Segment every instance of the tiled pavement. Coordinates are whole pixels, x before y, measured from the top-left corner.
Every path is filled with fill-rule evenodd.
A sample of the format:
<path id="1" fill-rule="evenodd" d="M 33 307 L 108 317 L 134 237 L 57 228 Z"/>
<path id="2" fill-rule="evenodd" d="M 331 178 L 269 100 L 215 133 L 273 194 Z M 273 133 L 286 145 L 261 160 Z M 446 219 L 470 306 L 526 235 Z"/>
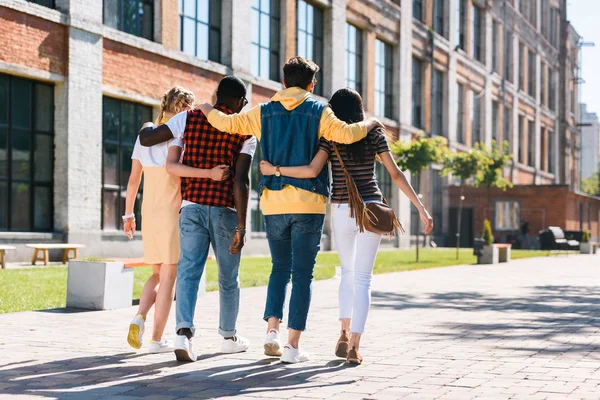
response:
<path id="1" fill-rule="evenodd" d="M 157 399 L 238 397 L 242 398 L 439 399 L 558 399 L 571 398 L 600 399 L 600 256 L 572 256 L 514 261 L 508 265 L 454 267 L 375 276 L 373 284 L 373 303 L 363 346 L 364 365 L 352 368 L 334 357 L 333 349 L 337 335 L 337 281 L 316 282 L 313 288 L 314 298 L 304 345 L 313 355 L 312 362 L 287 367 L 262 355 L 261 339 L 265 325 L 260 318 L 263 310 L 265 287 L 242 290 L 242 307 L 239 322 L 240 332 L 253 340 L 252 351 L 237 355 L 220 355 L 217 328 L 218 293 L 210 293 L 199 299 L 196 322 L 203 331 L 194 343 L 202 354 L 198 363 L 177 364 L 171 354 L 153 355 L 132 352 L 125 343 L 126 329 L 135 309 L 101 312 L 47 311 L 0 315 L 0 397 L 25 397 L 69 399 Z M 174 322 L 172 317 L 166 330 L 172 336 Z"/>

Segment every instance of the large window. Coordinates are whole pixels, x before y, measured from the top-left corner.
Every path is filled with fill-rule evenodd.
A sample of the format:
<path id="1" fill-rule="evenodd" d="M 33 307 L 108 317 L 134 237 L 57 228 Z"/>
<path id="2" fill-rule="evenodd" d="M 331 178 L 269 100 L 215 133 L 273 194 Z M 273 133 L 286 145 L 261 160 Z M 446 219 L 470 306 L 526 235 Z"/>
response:
<path id="1" fill-rule="evenodd" d="M 276 0 L 252 0 L 252 70 L 253 74 L 262 78 L 279 82 L 280 60 L 279 54 L 280 42 L 280 9 L 279 7 L 280 1 Z"/>
<path id="2" fill-rule="evenodd" d="M 500 27 L 499 23 L 495 20 L 493 20 L 492 25 L 492 69 L 495 73 L 500 71 L 499 58 L 500 54 L 499 54 L 501 50 L 499 44 Z"/>
<path id="3" fill-rule="evenodd" d="M 511 153 L 512 155 L 512 150 L 510 147 L 512 140 L 512 109 L 508 106 L 506 106 L 504 110 L 503 127 L 503 142 L 508 142 L 510 155 Z"/>
<path id="4" fill-rule="evenodd" d="M 457 141 L 462 144 L 466 143 L 465 142 L 464 121 L 464 113 L 465 109 L 464 105 L 465 97 L 465 92 L 464 87 L 461 83 L 457 83 L 457 94 L 458 98 L 457 109 Z"/>
<path id="5" fill-rule="evenodd" d="M 423 19 L 423 0 L 412 0 L 413 16 L 413 18 L 418 19 L 416 20 L 422 21 Z"/>
<path id="6" fill-rule="evenodd" d="M 547 138 L 546 143 L 547 147 L 547 151 L 546 151 L 548 159 L 547 160 L 547 171 L 551 173 L 554 173 L 554 158 L 553 131 L 549 130 L 547 132 Z"/>
<path id="7" fill-rule="evenodd" d="M 513 35 L 509 32 L 505 35 L 505 40 L 504 44 L 505 48 L 504 55 L 504 68 L 503 75 L 507 81 L 512 82 L 513 80 Z"/>
<path id="8" fill-rule="evenodd" d="M 459 4 L 457 8 L 457 38 L 458 42 L 457 44 L 460 49 L 465 50 L 466 38 L 466 27 L 465 23 L 466 17 L 466 0 L 458 0 Z"/>
<path id="9" fill-rule="evenodd" d="M 479 61 L 484 62 L 484 57 L 483 44 L 484 38 L 483 33 L 483 10 L 473 4 L 472 9 L 472 20 L 473 22 L 471 32 L 471 47 L 472 45 L 471 53 L 473 58 Z"/>
<path id="10" fill-rule="evenodd" d="M 499 104 L 496 100 L 492 100 L 492 119 L 491 123 L 492 127 L 492 140 L 494 140 L 498 141 L 498 125 L 500 121 L 498 120 L 499 108 Z"/>
<path id="11" fill-rule="evenodd" d="M 481 141 L 481 104 L 482 100 L 480 96 L 476 92 L 472 91 L 470 93 L 470 104 L 471 110 L 470 114 L 471 120 L 471 142 L 473 146 L 476 143 Z"/>
<path id="12" fill-rule="evenodd" d="M 495 202 L 494 213 L 494 231 L 517 231 L 520 227 L 520 204 L 518 201 L 510 200 L 499 200 Z"/>
<path id="13" fill-rule="evenodd" d="M 555 98 L 556 100 L 555 81 L 555 74 L 553 70 L 549 69 L 548 70 L 548 108 L 553 111 L 555 111 L 556 107 L 556 103 Z"/>
<path id="14" fill-rule="evenodd" d="M 376 39 L 375 44 L 375 105 L 374 110 L 376 115 L 383 116 L 389 118 L 393 118 L 393 51 L 392 46 Z"/>
<path id="15" fill-rule="evenodd" d="M 438 70 L 434 69 L 432 86 L 433 96 L 431 107 L 432 123 L 431 132 L 435 135 L 446 136 L 447 132 L 444 131 L 444 73 Z"/>
<path id="16" fill-rule="evenodd" d="M 412 125 L 418 128 L 422 128 L 422 70 L 421 61 L 418 59 L 413 57 L 412 62 Z"/>
<path id="17" fill-rule="evenodd" d="M 362 31 L 351 24 L 346 23 L 345 29 L 346 39 L 345 70 L 345 83 L 347 87 L 352 88 L 362 94 L 362 78 L 363 50 Z"/>
<path id="18" fill-rule="evenodd" d="M 53 136 L 54 88 L 50 85 L 0 74 L 0 231 L 53 231 L 53 170 L 54 162 L 53 147 Z"/>
<path id="19" fill-rule="evenodd" d="M 104 24 L 111 27 L 146 39 L 153 40 L 154 8 L 154 0 L 104 0 Z"/>
<path id="20" fill-rule="evenodd" d="M 152 109 L 147 106 L 111 98 L 103 97 L 103 194 L 102 198 L 103 218 L 103 229 L 121 229 L 121 217 L 125 211 L 126 188 L 131 170 L 131 156 L 139 127 L 144 123 L 152 119 Z M 138 196 L 135 209 L 137 219 L 140 220 L 141 202 L 141 196 Z"/>
<path id="21" fill-rule="evenodd" d="M 535 97 L 536 81 L 536 59 L 535 55 L 532 51 L 528 51 L 528 94 L 533 97 Z"/>
<path id="22" fill-rule="evenodd" d="M 203 59 L 217 62 L 221 62 L 221 0 L 179 0 L 180 6 L 180 49 L 186 53 Z"/>
<path id="23" fill-rule="evenodd" d="M 518 121 L 518 143 L 517 147 L 518 157 L 518 161 L 523 164 L 525 155 L 524 152 L 524 129 L 526 129 L 525 124 L 525 120 L 524 116 L 520 115 L 519 114 Z"/>
<path id="24" fill-rule="evenodd" d="M 527 125 L 528 134 L 527 139 L 527 153 L 528 155 L 527 164 L 532 167 L 536 164 L 534 164 L 535 146 L 534 142 L 535 134 L 535 126 L 534 121 L 528 120 Z"/>
<path id="25" fill-rule="evenodd" d="M 446 0 L 434 0 L 433 7 L 433 30 L 442 36 L 446 36 L 445 31 L 445 4 Z"/>
<path id="26" fill-rule="evenodd" d="M 28 1 L 44 6 L 52 8 L 54 8 L 55 4 L 54 5 L 54 0 L 28 0 Z"/>
<path id="27" fill-rule="evenodd" d="M 324 23 L 323 12 L 321 9 L 311 5 L 303 0 L 298 0 L 297 27 L 297 50 L 298 55 L 315 62 L 322 70 L 323 55 Z M 323 95 L 323 82 L 318 82 L 314 90 L 315 94 L 319 95 Z M 317 75 L 317 81 L 321 80 L 322 75 L 321 70 Z"/>
<path id="28" fill-rule="evenodd" d="M 519 70 L 519 80 L 518 84 L 519 86 L 519 90 L 525 90 L 525 81 L 524 83 L 525 75 L 524 62 L 527 55 L 527 49 L 521 42 L 519 45 L 519 57 L 520 65 L 518 66 Z"/>

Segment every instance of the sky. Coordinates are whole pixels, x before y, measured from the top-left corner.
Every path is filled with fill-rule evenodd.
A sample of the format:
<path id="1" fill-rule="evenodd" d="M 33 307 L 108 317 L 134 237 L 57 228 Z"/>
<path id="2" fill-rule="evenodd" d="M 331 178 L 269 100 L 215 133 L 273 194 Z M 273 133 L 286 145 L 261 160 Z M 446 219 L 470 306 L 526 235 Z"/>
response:
<path id="1" fill-rule="evenodd" d="M 588 112 L 597 112 L 600 116 L 600 72 L 600 31 L 599 22 L 600 18 L 600 0 L 567 0 L 567 17 L 578 33 L 582 37 L 584 42 L 595 42 L 595 47 L 582 47 L 582 76 L 585 81 L 581 86 L 581 102 L 588 104 Z"/>

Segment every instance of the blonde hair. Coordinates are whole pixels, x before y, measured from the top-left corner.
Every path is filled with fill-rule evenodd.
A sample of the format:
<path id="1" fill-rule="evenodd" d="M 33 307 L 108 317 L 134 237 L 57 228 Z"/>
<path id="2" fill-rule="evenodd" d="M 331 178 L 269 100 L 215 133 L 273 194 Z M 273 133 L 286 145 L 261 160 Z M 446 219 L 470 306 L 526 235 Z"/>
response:
<path id="1" fill-rule="evenodd" d="M 192 108 L 195 101 L 195 95 L 190 91 L 182 87 L 176 86 L 163 95 L 161 103 L 160 110 L 156 123 L 160 124 L 166 113 L 176 113 L 181 112 L 185 107 Z"/>

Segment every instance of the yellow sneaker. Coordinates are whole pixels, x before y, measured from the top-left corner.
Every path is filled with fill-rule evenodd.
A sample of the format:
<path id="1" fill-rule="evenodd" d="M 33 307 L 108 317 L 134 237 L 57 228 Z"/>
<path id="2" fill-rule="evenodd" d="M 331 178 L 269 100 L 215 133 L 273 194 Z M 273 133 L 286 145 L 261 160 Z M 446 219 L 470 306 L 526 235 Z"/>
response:
<path id="1" fill-rule="evenodd" d="M 145 328 L 145 321 L 143 317 L 138 314 L 134 318 L 130 324 L 128 333 L 127 340 L 130 346 L 135 349 L 141 349 L 142 345 L 143 340 L 142 340 Z"/>

